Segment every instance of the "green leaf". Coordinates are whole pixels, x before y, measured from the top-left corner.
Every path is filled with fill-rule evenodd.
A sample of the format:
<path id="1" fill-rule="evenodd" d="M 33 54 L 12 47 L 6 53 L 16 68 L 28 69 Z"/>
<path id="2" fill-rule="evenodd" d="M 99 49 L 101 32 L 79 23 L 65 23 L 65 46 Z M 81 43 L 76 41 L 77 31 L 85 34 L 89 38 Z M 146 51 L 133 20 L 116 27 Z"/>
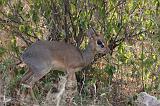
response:
<path id="1" fill-rule="evenodd" d="M 36 23 L 39 21 L 38 12 L 38 10 L 34 10 L 36 9 L 32 10 L 32 13 L 31 11 L 33 21 Z"/>
<path id="2" fill-rule="evenodd" d="M 13 37 L 11 41 L 11 50 L 17 54 L 17 55 L 21 52 L 19 50 L 21 49 L 17 46 L 17 42 L 15 37 Z"/>
<path id="3" fill-rule="evenodd" d="M 23 8 L 23 5 L 21 1 L 19 1 L 17 5 L 17 8 L 19 12 L 22 12 Z"/>
<path id="4" fill-rule="evenodd" d="M 113 74 L 117 71 L 116 67 L 108 64 L 105 68 L 105 71 L 108 75 L 113 76 Z"/>
<path id="5" fill-rule="evenodd" d="M 33 30 L 28 24 L 26 27 L 25 25 L 25 33 L 28 33 L 30 36 L 32 34 Z"/>
<path id="6" fill-rule="evenodd" d="M 158 51 L 160 54 L 160 48 L 159 46 Z"/>
<path id="7" fill-rule="evenodd" d="M 2 56 L 6 51 L 6 49 L 2 47 L 0 47 L 0 56 Z"/>
<path id="8" fill-rule="evenodd" d="M 7 0 L 0 0 L 0 5 L 5 5 L 7 2 Z"/>
<path id="9" fill-rule="evenodd" d="M 24 32 L 25 30 L 25 26 L 23 25 L 19 25 L 19 31 Z"/>
<path id="10" fill-rule="evenodd" d="M 121 43 L 118 47 L 118 52 L 119 54 L 123 54 L 125 50 L 124 47 L 125 46 Z"/>
<path id="11" fill-rule="evenodd" d="M 141 55 L 140 59 L 143 60 L 145 59 L 145 57 L 144 53 L 141 53 L 140 57 Z"/>

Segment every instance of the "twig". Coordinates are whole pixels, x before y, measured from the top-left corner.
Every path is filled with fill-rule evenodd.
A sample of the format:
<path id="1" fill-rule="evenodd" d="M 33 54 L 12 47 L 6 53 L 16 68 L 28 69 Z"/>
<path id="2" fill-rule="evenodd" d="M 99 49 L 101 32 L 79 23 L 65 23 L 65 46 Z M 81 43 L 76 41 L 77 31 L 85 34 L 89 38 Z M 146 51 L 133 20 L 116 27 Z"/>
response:
<path id="1" fill-rule="evenodd" d="M 65 37 L 65 41 L 68 41 L 69 37 L 69 30 L 67 20 L 67 16 L 69 12 L 68 13 L 69 9 L 69 0 L 64 0 L 64 23 Z"/>

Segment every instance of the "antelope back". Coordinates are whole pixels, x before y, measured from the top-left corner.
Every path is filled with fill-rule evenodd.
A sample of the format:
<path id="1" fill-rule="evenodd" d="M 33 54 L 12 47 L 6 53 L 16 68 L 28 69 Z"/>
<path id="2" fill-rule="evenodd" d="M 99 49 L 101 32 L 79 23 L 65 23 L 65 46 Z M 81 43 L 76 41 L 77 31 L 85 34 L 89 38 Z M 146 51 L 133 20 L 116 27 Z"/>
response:
<path id="1" fill-rule="evenodd" d="M 40 73 L 42 70 L 49 67 L 52 68 L 59 70 L 66 70 L 66 68 L 72 66 L 72 67 L 77 66 L 79 66 L 79 64 L 83 64 L 83 62 L 80 50 L 77 49 L 77 48 L 70 44 L 64 43 L 66 42 L 50 41 L 37 41 L 28 48 L 26 49 L 22 55 L 22 60 L 28 65 L 32 68 L 33 67 L 35 67 L 33 71 Z"/>

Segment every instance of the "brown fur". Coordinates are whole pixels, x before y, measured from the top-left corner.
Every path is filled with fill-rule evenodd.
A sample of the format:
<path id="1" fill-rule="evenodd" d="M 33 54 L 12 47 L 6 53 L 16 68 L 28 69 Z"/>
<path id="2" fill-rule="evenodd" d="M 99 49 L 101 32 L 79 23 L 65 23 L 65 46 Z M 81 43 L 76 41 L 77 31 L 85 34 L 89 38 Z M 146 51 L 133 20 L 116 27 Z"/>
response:
<path id="1" fill-rule="evenodd" d="M 34 43 L 28 48 L 25 50 L 22 56 L 23 61 L 29 66 L 30 70 L 26 73 L 22 79 L 22 83 L 23 82 L 32 87 L 36 81 L 37 81 L 47 74 L 51 69 L 54 69 L 64 71 L 68 74 L 67 80 L 69 81 L 67 83 L 71 82 L 76 81 L 75 72 L 79 71 L 84 67 L 91 63 L 93 60 L 96 53 L 105 53 L 109 51 L 110 50 L 106 47 L 103 47 L 103 48 L 99 45 L 97 44 L 97 40 L 99 40 L 103 42 L 101 43 L 105 45 L 104 37 L 99 34 L 95 36 L 95 33 L 91 32 L 88 33 L 89 40 L 88 45 L 84 51 L 79 50 L 79 49 L 72 45 L 64 42 L 52 41 L 38 41 Z"/>

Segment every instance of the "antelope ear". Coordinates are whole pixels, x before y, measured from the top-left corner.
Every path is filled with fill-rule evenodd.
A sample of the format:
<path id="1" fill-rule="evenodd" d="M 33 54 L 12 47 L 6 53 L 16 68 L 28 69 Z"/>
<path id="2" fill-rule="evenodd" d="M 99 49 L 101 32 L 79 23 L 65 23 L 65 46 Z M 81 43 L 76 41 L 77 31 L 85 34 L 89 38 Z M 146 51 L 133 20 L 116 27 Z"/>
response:
<path id="1" fill-rule="evenodd" d="M 90 28 L 87 30 L 87 34 L 88 38 L 94 38 L 95 34 L 95 32 L 93 28 Z"/>

